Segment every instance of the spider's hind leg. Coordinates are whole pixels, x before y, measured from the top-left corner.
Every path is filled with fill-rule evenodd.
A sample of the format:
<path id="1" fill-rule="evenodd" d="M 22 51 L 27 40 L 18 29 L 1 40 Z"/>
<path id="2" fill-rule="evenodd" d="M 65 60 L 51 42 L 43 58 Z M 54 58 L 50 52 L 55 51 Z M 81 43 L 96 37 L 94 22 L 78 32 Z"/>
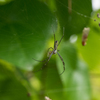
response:
<path id="1" fill-rule="evenodd" d="M 57 53 L 61 60 L 63 64 L 63 71 L 60 75 L 64 73 L 65 69 L 65 64 L 63 60 L 63 59 L 58 52 Z"/>
<path id="2" fill-rule="evenodd" d="M 46 66 L 50 59 L 53 54 L 53 52 L 52 52 L 49 57 L 47 61 L 46 62 L 43 67 L 36 71 L 34 72 L 37 72 L 41 70 Z"/>

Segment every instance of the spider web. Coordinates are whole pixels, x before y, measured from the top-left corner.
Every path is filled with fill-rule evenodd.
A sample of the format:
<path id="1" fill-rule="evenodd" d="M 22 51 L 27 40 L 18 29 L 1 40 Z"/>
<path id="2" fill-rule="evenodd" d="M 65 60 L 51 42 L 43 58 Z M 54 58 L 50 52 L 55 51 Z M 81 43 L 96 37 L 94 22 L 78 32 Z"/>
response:
<path id="1" fill-rule="evenodd" d="M 7 14 L 8 8 L 2 11 L 3 7 L 0 11 L 5 15 L 0 14 L 0 18 L 3 20 L 0 20 L 0 37 L 4 37 L 0 39 L 0 50 L 0 59 L 4 59 L 0 61 L 0 68 L 1 72 L 0 79 L 1 77 L 0 94 L 1 100 L 21 100 L 19 99 L 29 100 L 27 99 L 34 100 L 44 100 L 42 96 L 48 95 L 47 96 L 51 98 L 49 99 L 55 100 L 59 100 L 67 98 L 65 97 L 67 91 L 68 100 L 72 100 L 72 99 L 70 95 L 70 92 L 73 97 L 73 93 L 78 92 L 82 93 L 83 90 L 89 92 L 88 90 L 90 90 L 89 82 L 84 84 L 83 88 L 82 89 L 81 82 L 85 82 L 79 78 L 83 79 L 87 77 L 80 76 L 82 75 L 76 72 L 73 75 L 68 72 L 75 68 L 66 67 L 66 71 L 68 69 L 62 76 L 59 76 L 59 74 L 63 69 L 62 63 L 58 56 L 52 56 L 52 59 L 48 63 L 47 68 L 46 68 L 41 71 L 34 74 L 31 71 L 33 70 L 33 66 L 35 66 L 36 70 L 40 68 L 44 65 L 39 63 L 32 60 L 33 57 L 39 60 L 46 56 L 46 51 L 47 47 L 52 46 L 53 48 L 53 30 L 51 26 L 53 23 L 54 31 L 56 34 L 56 38 L 60 40 L 61 37 L 60 32 L 56 32 L 55 31 L 57 27 L 56 23 L 60 23 L 61 24 L 57 26 L 59 27 L 65 27 L 67 23 L 62 25 L 63 21 L 59 22 L 57 18 L 56 18 L 52 15 L 50 11 L 46 11 L 46 7 L 41 10 L 42 5 L 41 4 L 36 7 L 35 5 L 35 7 L 30 4 L 31 0 L 28 1 L 30 6 L 31 7 L 27 8 L 27 2 L 22 3 L 25 7 L 21 8 L 22 5 L 17 5 L 13 8 L 17 11 L 13 12 L 12 8 L 9 8 L 11 14 L 12 12 L 13 16 L 9 16 L 12 20 L 18 24 L 13 23 L 10 25 L 14 25 L 15 29 L 11 27 L 5 26 L 5 21 L 7 17 L 8 12 Z M 66 66 L 73 66 L 76 63 L 77 59 L 74 47 L 69 46 L 75 44 L 76 48 L 77 48 L 79 57 L 83 59 L 85 59 L 84 62 L 86 61 L 88 65 L 85 65 L 83 63 L 81 68 L 79 68 L 80 72 L 83 70 L 85 71 L 87 66 L 92 66 L 88 60 L 85 56 L 85 52 L 89 57 L 92 53 L 91 52 L 89 53 L 84 50 L 90 49 L 87 46 L 86 49 L 80 48 L 81 35 L 76 33 L 74 34 L 69 35 L 70 39 L 69 40 L 65 39 L 64 38 L 65 42 L 61 42 L 60 47 L 59 46 L 60 51 L 59 52 L 65 61 Z M 71 13 L 75 13 L 77 16 L 81 16 L 87 20 L 92 20 L 95 24 L 95 25 L 99 27 L 98 23 L 99 23 L 100 19 L 96 18 L 96 23 L 94 20 L 95 18 L 91 17 L 79 12 L 75 9 L 72 8 L 74 4 L 77 8 L 81 9 L 80 5 L 79 5 L 73 0 L 72 3 Z M 79 81 L 81 80 L 78 87 L 73 83 L 74 81 L 69 80 L 69 75 L 75 76 L 76 80 Z M 55 1 L 60 4 L 58 6 L 62 6 L 69 10 L 69 6 L 67 6 L 63 3 L 58 0 Z M 92 86 L 98 94 L 99 89 L 98 91 L 96 88 L 97 84 L 100 89 L 99 84 L 98 85 L 99 80 L 95 80 L 98 81 Z M 25 14 L 26 15 L 22 18 L 15 19 L 17 18 L 13 15 L 17 15 L 15 14 L 22 16 L 21 14 Z M 95 5 L 94 0 L 92 0 L 92 6 L 94 10 L 95 11 L 99 9 L 100 8 L 95 8 L 94 5 Z M 69 26 L 77 30 L 79 29 L 79 27 L 71 24 Z M 93 50 L 98 51 L 99 51 L 98 46 L 94 46 L 95 44 L 92 43 L 93 47 L 94 45 Z M 95 37 L 97 39 L 96 43 L 100 41 L 99 34 L 98 33 Z M 8 63 L 4 64 L 6 63 L 3 61 L 11 62 L 11 60 L 16 67 L 13 66 Z M 31 14 L 32 10 L 34 13 L 36 10 L 36 17 L 33 17 L 32 12 Z M 82 100 L 87 100 L 88 95 L 86 99 L 87 92 Z M 65 15 L 66 11 L 62 11 L 62 14 Z M 71 81 L 68 83 L 66 88 L 66 81 Z M 83 24 L 87 23 L 86 22 L 83 18 Z M 81 99 L 81 94 L 80 96 L 75 100 L 79 100 L 80 97 Z M 67 57 L 66 59 L 65 51 L 67 51 Z M 6 21 L 10 24 L 10 19 Z M 90 43 L 89 38 L 87 42 L 88 44 Z M 61 30 L 62 33 L 62 29 L 58 28 L 58 31 Z M 96 73 L 97 77 L 100 73 Z M 96 79 L 92 78 L 92 82 Z M 19 23 L 20 21 L 21 25 L 19 26 L 18 22 Z M 18 47 L 21 47 L 21 50 L 18 49 Z M 49 3 L 45 2 L 47 6 Z M 91 3 L 91 0 L 87 1 Z M 65 33 L 65 37 L 68 37 L 66 36 L 66 31 Z M 33 85 L 33 91 L 31 88 Z M 39 7 L 41 8 L 37 10 L 38 7 Z M 29 72 L 25 71 L 27 70 L 31 72 Z M 93 36 L 90 37 L 93 39 Z M 92 54 L 95 55 L 95 52 Z M 15 21 L 19 20 L 19 22 Z M 47 23 L 49 23 L 48 27 Z M 33 42 L 32 38 L 34 38 Z M 19 61 L 18 63 L 18 59 L 20 59 Z M 17 65 L 21 65 L 21 67 L 19 66 Z M 95 72 L 94 70 L 91 71 Z M 67 29 L 64 30 L 67 31 Z M 99 58 L 98 55 L 97 58 Z M 67 48 L 69 49 L 64 49 Z M 95 59 L 94 57 L 93 60 Z M 15 68 L 16 70 L 13 69 Z M 24 70 L 19 70 L 22 69 Z M 14 78 L 17 77 L 16 79 Z M 54 85 L 53 87 L 51 86 Z M 72 85 L 73 87 L 70 86 Z"/>

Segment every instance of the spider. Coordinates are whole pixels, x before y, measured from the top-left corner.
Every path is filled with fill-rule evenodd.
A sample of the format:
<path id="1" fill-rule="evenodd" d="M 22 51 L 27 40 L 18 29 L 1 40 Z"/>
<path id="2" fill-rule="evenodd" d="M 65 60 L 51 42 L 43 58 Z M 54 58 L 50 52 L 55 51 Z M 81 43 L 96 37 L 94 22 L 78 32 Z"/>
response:
<path id="1" fill-rule="evenodd" d="M 47 61 L 46 62 L 42 68 L 36 71 L 42 70 L 45 66 L 46 66 L 50 59 L 53 54 L 58 54 L 58 55 L 60 58 L 63 64 L 63 71 L 60 75 L 65 71 L 65 64 L 63 60 L 63 59 L 58 52 L 60 50 L 57 50 L 57 48 L 61 42 L 64 36 L 64 27 L 63 30 L 63 35 L 58 43 L 57 39 L 56 41 L 55 38 L 55 33 L 54 36 L 54 50 L 52 47 L 48 48 L 47 52 L 48 51 L 48 52 L 47 56 L 49 57 L 42 61 L 37 60 L 33 58 L 32 59 L 39 62 L 44 62 Z M 49 51 L 51 48 L 52 50 L 53 51 Z M 53 32 L 54 32 L 54 31 L 53 30 Z"/>

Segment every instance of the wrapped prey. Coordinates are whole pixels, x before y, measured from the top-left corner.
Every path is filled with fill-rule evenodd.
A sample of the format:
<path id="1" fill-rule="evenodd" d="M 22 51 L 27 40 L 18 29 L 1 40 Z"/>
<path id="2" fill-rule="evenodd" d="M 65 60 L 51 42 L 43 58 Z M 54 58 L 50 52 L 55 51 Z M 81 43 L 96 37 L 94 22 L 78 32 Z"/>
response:
<path id="1" fill-rule="evenodd" d="M 45 100 L 51 100 L 49 97 L 45 96 Z"/>
<path id="2" fill-rule="evenodd" d="M 85 46 L 86 44 L 86 43 L 90 29 L 91 28 L 85 28 L 83 29 L 82 40 L 82 45 Z"/>

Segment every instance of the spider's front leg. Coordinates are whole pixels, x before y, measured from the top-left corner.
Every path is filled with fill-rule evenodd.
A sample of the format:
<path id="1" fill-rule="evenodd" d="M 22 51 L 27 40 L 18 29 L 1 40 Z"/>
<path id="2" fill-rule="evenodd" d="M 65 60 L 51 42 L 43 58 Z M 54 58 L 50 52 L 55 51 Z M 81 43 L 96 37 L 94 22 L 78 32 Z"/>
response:
<path id="1" fill-rule="evenodd" d="M 64 26 L 63 28 L 63 35 L 60 40 L 58 44 L 59 45 L 62 40 L 64 36 Z"/>

